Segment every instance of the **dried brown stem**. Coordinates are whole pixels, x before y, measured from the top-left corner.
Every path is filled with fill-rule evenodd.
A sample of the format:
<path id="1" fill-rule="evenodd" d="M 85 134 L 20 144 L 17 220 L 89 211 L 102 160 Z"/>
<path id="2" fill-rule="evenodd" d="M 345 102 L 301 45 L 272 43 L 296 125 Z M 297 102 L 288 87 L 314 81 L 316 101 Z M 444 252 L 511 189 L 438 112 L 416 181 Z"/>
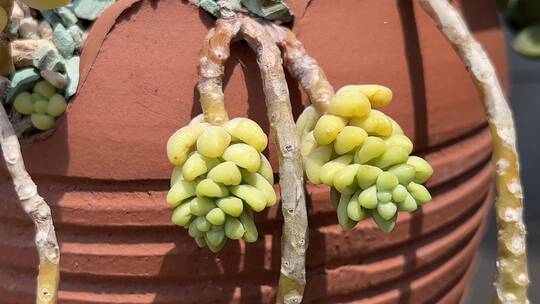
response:
<path id="1" fill-rule="evenodd" d="M 475 40 L 458 11 L 451 6 L 446 0 L 420 0 L 424 9 L 435 21 L 444 35 L 458 52 L 469 71 L 482 97 L 487 115 L 493 140 L 493 162 L 497 170 L 496 180 L 498 192 L 496 203 L 496 215 L 498 230 L 498 244 L 497 273 L 494 285 L 496 293 L 495 303 L 528 303 L 527 292 L 529 281 L 527 266 L 526 241 L 526 228 L 523 221 L 523 198 L 519 170 L 519 158 L 516 148 L 515 129 L 511 110 L 502 90 L 493 65 L 480 44 Z"/>
<path id="2" fill-rule="evenodd" d="M 329 82 L 324 72 L 316 60 L 308 54 L 302 44 L 291 30 L 282 26 L 266 21 L 260 21 L 265 27 L 284 52 L 284 63 L 288 70 L 294 78 L 298 80 L 302 87 L 308 95 L 311 102 L 315 107 L 317 111 L 321 114 L 325 113 L 329 103 L 335 94 L 332 86 Z"/>
<path id="3" fill-rule="evenodd" d="M 229 119 L 225 108 L 223 87 L 224 65 L 230 54 L 230 44 L 232 39 L 236 36 L 240 29 L 240 22 L 235 18 L 229 18 L 227 19 L 218 19 L 214 28 L 210 30 L 206 38 L 200 55 L 199 74 L 199 79 L 197 87 L 200 95 L 200 101 L 206 122 L 215 125 L 220 125 Z"/>
<path id="4" fill-rule="evenodd" d="M 60 275 L 59 270 L 59 266 L 60 254 L 50 209 L 46 202 L 37 192 L 37 187 L 26 170 L 20 148 L 18 139 L 10 122 L 4 107 L 0 105 L 0 143 L 6 165 L 13 182 L 16 193 L 23 209 L 35 224 L 36 231 L 35 236 L 35 241 L 37 248 L 40 262 L 38 278 L 36 303 L 42 304 L 46 304 L 56 303 L 57 294 Z M 9 80 L 0 76 L 0 82 L 5 82 Z"/>
<path id="5" fill-rule="evenodd" d="M 296 134 L 287 85 L 282 65 L 282 61 L 280 52 L 274 41 L 262 25 L 250 17 L 242 16 L 242 24 L 241 33 L 252 49 L 256 52 L 266 98 L 267 112 L 273 134 L 276 140 L 276 147 L 279 157 L 280 186 L 283 218 L 281 273 L 277 298 L 277 303 L 301 303 L 306 282 L 305 269 L 305 256 L 308 245 L 308 226 L 302 164 L 299 146 L 299 139 Z"/>

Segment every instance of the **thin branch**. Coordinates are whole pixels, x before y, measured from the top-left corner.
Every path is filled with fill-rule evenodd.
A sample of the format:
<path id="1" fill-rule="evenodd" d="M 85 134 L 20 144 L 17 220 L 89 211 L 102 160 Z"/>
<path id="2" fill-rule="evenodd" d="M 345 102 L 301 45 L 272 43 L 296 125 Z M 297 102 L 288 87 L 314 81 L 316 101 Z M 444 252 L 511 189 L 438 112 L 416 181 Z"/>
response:
<path id="1" fill-rule="evenodd" d="M 308 226 L 302 164 L 299 146 L 299 139 L 296 134 L 287 85 L 282 65 L 282 61 L 280 52 L 274 41 L 262 25 L 248 16 L 243 16 L 241 33 L 252 49 L 256 52 L 266 98 L 267 112 L 273 134 L 276 140 L 276 147 L 279 157 L 280 185 L 282 201 L 282 211 L 284 220 L 282 238 L 282 248 L 281 271 L 277 299 L 277 303 L 301 303 L 306 282 L 305 269 L 305 256 L 308 245 Z"/>
<path id="2" fill-rule="evenodd" d="M 335 94 L 332 86 L 329 82 L 324 72 L 317 61 L 307 53 L 301 42 L 297 38 L 295 34 L 289 29 L 271 22 L 261 20 L 259 22 L 263 24 L 268 31 L 284 52 L 284 63 L 290 73 L 301 85 L 308 95 L 311 102 L 315 107 L 317 111 L 321 114 L 325 113 L 329 103 Z"/>
<path id="3" fill-rule="evenodd" d="M 206 38 L 200 55 L 199 74 L 199 80 L 197 86 L 200 96 L 200 102 L 202 107 L 206 122 L 215 125 L 220 125 L 229 119 L 225 109 L 223 87 L 224 65 L 230 54 L 230 44 L 232 39 L 236 36 L 240 29 L 240 22 L 233 15 L 231 18 L 223 19 L 218 19 L 214 28 L 210 30 Z"/>
<path id="4" fill-rule="evenodd" d="M 40 261 L 38 278 L 36 303 L 56 303 L 56 300 L 60 275 L 59 268 L 60 252 L 51 215 L 51 211 L 45 200 L 38 194 L 37 187 L 26 170 L 20 148 L 18 139 L 10 122 L 4 107 L 0 105 L 0 143 L 6 165 L 13 182 L 16 193 L 23 209 L 33 221 L 36 229 L 35 240 Z M 0 76 L 0 82 L 10 82 L 5 78 Z"/>
<path id="5" fill-rule="evenodd" d="M 445 0 L 419 0 L 424 9 L 435 21 L 444 35 L 458 52 L 469 71 L 483 99 L 491 131 L 494 151 L 493 162 L 497 170 L 496 180 L 498 192 L 496 203 L 496 214 L 498 230 L 498 243 L 497 274 L 494 284 L 496 292 L 496 303 L 528 303 L 527 290 L 529 283 L 526 248 L 526 228 L 523 221 L 523 198 L 519 170 L 519 159 L 516 147 L 516 134 L 511 110 L 502 90 L 493 65 L 483 48 L 473 37 L 460 14 Z"/>

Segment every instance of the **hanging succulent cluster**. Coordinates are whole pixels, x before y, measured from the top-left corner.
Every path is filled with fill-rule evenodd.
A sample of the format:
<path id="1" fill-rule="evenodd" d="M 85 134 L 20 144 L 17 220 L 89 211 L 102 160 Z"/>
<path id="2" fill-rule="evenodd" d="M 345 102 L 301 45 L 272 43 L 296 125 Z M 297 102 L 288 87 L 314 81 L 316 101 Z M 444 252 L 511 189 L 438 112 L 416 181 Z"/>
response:
<path id="1" fill-rule="evenodd" d="M 267 137 L 258 124 L 248 118 L 235 118 L 220 126 L 214 126 L 201 122 L 194 122 L 174 133 L 170 138 L 167 145 L 168 158 L 175 167 L 171 177 L 171 187 L 166 200 L 173 207 L 172 220 L 176 225 L 185 227 L 200 247 L 208 246 L 211 251 L 216 252 L 222 249 L 228 238 L 234 240 L 243 239 L 247 242 L 255 242 L 258 238 L 258 232 L 253 220 L 253 212 L 259 212 L 275 204 L 277 199 L 273 186 L 273 171 L 268 160 L 261 152 L 267 148 Z"/>
<path id="2" fill-rule="evenodd" d="M 413 144 L 395 121 L 377 109 L 387 106 L 392 101 L 392 91 L 381 85 L 349 85 L 340 89 L 329 103 L 326 113 L 320 116 L 315 113 L 313 108 L 308 108 L 299 118 L 298 124 L 299 132 L 302 136 L 302 154 L 305 160 L 305 170 L 307 178 L 314 184 L 324 184 L 332 187 L 332 202 L 337 211 L 338 223 L 346 230 L 353 228 L 358 222 L 371 217 L 383 231 L 388 232 L 393 230 L 397 219 L 398 211 L 412 212 L 431 200 L 431 195 L 423 185 L 433 173 L 432 167 L 422 158 L 410 155 L 413 150 Z"/>

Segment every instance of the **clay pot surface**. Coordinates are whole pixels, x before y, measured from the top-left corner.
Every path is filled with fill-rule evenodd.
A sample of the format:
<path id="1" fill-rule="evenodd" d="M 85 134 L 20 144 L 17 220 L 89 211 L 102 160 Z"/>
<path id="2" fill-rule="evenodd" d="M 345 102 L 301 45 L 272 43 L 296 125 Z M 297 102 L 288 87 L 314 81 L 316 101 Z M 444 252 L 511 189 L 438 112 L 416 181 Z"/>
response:
<path id="1" fill-rule="evenodd" d="M 60 303 L 268 303 L 274 300 L 279 272 L 281 219 L 279 205 L 257 215 L 262 240 L 254 244 L 231 242 L 217 255 L 198 249 L 186 232 L 170 223 L 171 212 L 165 201 L 171 167 L 165 155 L 165 144 L 169 136 L 201 111 L 195 89 L 199 49 L 213 19 L 185 1 L 171 0 L 154 1 L 118 0 L 93 26 L 82 56 L 79 92 L 49 138 L 22 147 L 27 166 L 38 184 L 40 193 L 51 205 L 62 250 Z M 416 153 L 424 156 L 434 165 L 435 173 L 428 185 L 434 194 L 434 201 L 413 214 L 401 214 L 397 228 L 391 235 L 384 234 L 369 220 L 350 231 L 342 233 L 329 202 L 328 188 L 309 185 L 310 243 L 305 303 L 459 303 L 474 268 L 473 257 L 482 236 L 486 216 L 492 201 L 492 169 L 490 165 L 490 138 L 481 102 L 467 73 L 457 56 L 415 1 L 343 0 L 338 2 L 297 0 L 290 2 L 297 16 L 293 29 L 311 54 L 318 60 L 335 88 L 354 83 L 381 83 L 393 88 L 395 100 L 384 112 L 395 118 L 415 143 Z M 33 243 L 33 227 L 20 208 L 5 171 L 0 169 L 0 250 L 4 253 L 0 263 L 0 303 L 33 303 L 37 257 Z M 231 117 L 248 116 L 268 128 L 260 77 L 254 56 L 245 44 L 233 44 L 231 58 L 226 67 L 226 104 Z M 474 13 L 476 17 L 467 20 L 494 61 L 502 78 L 506 82 L 505 51 L 493 0 L 467 1 L 456 1 L 466 16 Z M 296 82 L 288 79 L 294 114 L 298 116 L 307 100 Z M 273 164 L 277 166 L 274 148 L 271 144 L 268 153 Z"/>

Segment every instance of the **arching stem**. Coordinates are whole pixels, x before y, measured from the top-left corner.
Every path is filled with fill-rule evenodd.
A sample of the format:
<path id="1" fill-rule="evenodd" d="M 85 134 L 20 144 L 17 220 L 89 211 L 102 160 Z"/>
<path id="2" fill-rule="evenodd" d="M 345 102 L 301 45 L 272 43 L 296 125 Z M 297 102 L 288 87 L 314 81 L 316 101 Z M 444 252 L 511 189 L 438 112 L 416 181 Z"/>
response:
<path id="1" fill-rule="evenodd" d="M 326 112 L 328 105 L 335 94 L 332 86 L 329 82 L 324 72 L 317 61 L 308 54 L 306 50 L 293 32 L 289 29 L 271 22 L 261 20 L 259 22 L 263 24 L 273 38 L 284 52 L 284 63 L 291 75 L 297 80 L 308 95 L 311 102 L 314 106 L 318 113 L 322 114 Z"/>
<path id="2" fill-rule="evenodd" d="M 250 17 L 243 16 L 241 32 L 244 38 L 256 53 L 265 92 L 268 117 L 273 134 L 276 141 L 276 147 L 279 157 L 280 184 L 283 219 L 281 271 L 277 299 L 277 303 L 301 303 L 306 282 L 305 267 L 305 256 L 308 245 L 308 226 L 302 164 L 299 146 L 299 139 L 296 134 L 291 108 L 289 93 L 282 65 L 282 61 L 280 52 L 274 41 L 262 25 Z"/>
<path id="3" fill-rule="evenodd" d="M 451 6 L 446 0 L 419 0 L 423 8 L 435 21 L 444 35 L 458 52 L 471 75 L 483 100 L 493 140 L 493 162 L 496 167 L 496 179 L 498 194 L 496 202 L 496 215 L 498 230 L 498 246 L 497 273 L 494 285 L 496 293 L 495 302 L 500 303 L 528 303 L 527 290 L 529 283 L 526 248 L 526 229 L 523 219 L 523 198 L 519 170 L 519 159 L 516 147 L 516 134 L 511 110 L 502 90 L 493 65 L 480 44 L 475 40 L 458 11 Z"/>
<path id="4" fill-rule="evenodd" d="M 229 119 L 225 108 L 223 87 L 224 65 L 230 54 L 230 44 L 232 39 L 236 36 L 240 29 L 240 21 L 235 17 L 224 19 L 218 19 L 214 28 L 210 30 L 204 42 L 200 57 L 200 62 L 198 70 L 199 76 L 199 80 L 197 86 L 200 96 L 200 101 L 204 115 L 205 121 L 213 125 L 220 125 Z"/>
<path id="5" fill-rule="evenodd" d="M 57 241 L 50 208 L 46 202 L 37 192 L 37 187 L 26 170 L 20 148 L 18 139 L 10 122 L 4 107 L 0 104 L 0 145 L 7 168 L 12 179 L 17 196 L 23 209 L 35 224 L 35 242 L 37 247 L 39 258 L 39 270 L 37 286 L 37 294 L 36 303 L 41 304 L 51 304 L 56 302 L 60 277 L 59 265 L 60 257 L 59 247 Z M 0 76 L 0 88 L 2 84 L 9 81 L 6 78 Z M 5 96 L 0 96 L 1 101 Z"/>

